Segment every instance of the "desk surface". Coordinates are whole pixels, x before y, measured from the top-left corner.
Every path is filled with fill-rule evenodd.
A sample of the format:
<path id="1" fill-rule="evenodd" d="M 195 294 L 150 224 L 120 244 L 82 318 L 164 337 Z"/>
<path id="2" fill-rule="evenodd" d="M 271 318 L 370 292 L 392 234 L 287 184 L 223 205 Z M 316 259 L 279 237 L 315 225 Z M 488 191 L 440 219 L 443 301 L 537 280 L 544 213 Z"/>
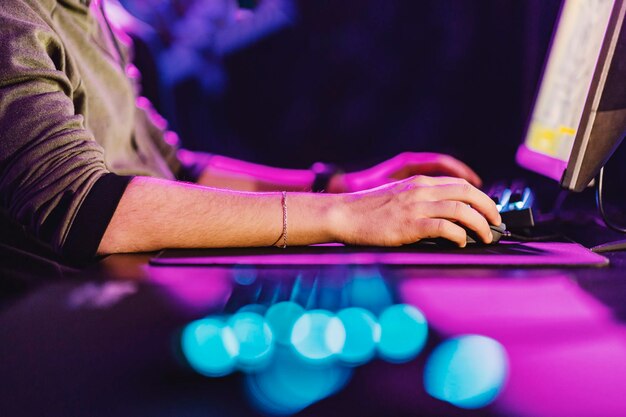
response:
<path id="1" fill-rule="evenodd" d="M 626 303 L 626 255 L 613 252 L 610 267 L 573 269 L 443 268 L 331 266 L 240 268 L 210 267 L 156 267 L 148 265 L 150 254 L 110 256 L 73 279 L 48 282 L 16 297 L 0 311 L 0 372 L 3 388 L 0 392 L 1 415 L 117 415 L 150 416 L 263 415 L 272 411 L 307 416 L 437 416 L 512 415 L 527 416 L 626 416 L 623 388 L 626 384 Z M 409 360 L 389 360 L 380 353 L 356 367 L 330 361 L 318 371 L 305 364 L 296 370 L 296 380 L 273 402 L 259 399 L 253 388 L 262 383 L 267 368 L 234 372 L 224 377 L 206 377 L 193 370 L 179 348 L 182 331 L 190 322 L 207 316 L 225 320 L 243 308 L 262 314 L 271 306 L 289 299 L 311 310 L 324 310 L 333 314 L 352 305 L 371 311 L 377 320 L 389 305 L 411 305 L 423 312 L 429 326 L 425 345 Z M 505 349 L 504 378 L 491 394 L 495 399 L 483 407 L 468 410 L 434 398 L 426 392 L 424 383 L 426 362 L 447 342 L 467 334 L 485 336 Z M 494 365 L 479 351 L 468 352 L 475 371 Z M 316 393 L 298 403 L 298 389 Z M 290 362 L 275 353 L 273 368 Z M 287 401 L 288 408 L 276 408 L 275 402 Z M 457 392 L 468 380 L 455 380 Z M 470 379 L 469 389 L 480 384 Z M 452 366 L 438 371 L 451 372 Z"/>

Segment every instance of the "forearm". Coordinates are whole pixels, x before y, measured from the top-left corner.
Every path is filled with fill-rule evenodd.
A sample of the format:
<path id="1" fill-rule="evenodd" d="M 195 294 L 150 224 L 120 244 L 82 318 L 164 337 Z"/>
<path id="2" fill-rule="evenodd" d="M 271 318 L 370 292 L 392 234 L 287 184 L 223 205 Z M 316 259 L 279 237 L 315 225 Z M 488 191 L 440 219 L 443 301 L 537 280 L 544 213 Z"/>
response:
<path id="1" fill-rule="evenodd" d="M 198 184 L 206 186 L 233 190 L 261 192 L 282 190 L 289 191 L 310 191 L 314 180 L 314 174 L 309 170 L 288 169 L 278 168 L 247 162 L 215 154 L 210 160 L 208 165 L 198 179 Z"/>
<path id="2" fill-rule="evenodd" d="M 150 251 L 165 248 L 196 248 L 219 247 L 269 246 L 279 241 L 283 230 L 282 193 L 255 193 L 224 190 L 145 177 L 135 177 L 124 193 L 98 248 L 98 254 Z M 287 199 L 288 221 L 288 245 L 302 245 L 334 241 L 333 233 L 339 196 L 301 193 L 289 193 Z"/>

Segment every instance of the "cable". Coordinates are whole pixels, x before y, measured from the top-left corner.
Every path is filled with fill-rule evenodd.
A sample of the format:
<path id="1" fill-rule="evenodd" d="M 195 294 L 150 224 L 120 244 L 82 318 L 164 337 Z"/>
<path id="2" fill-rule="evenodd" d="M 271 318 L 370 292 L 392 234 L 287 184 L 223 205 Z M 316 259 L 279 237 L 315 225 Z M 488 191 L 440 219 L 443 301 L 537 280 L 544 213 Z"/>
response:
<path id="1" fill-rule="evenodd" d="M 604 195 L 603 191 L 603 187 L 604 167 L 602 167 L 599 172 L 597 179 L 596 194 L 596 203 L 603 221 L 607 227 L 617 232 L 626 234 L 626 228 L 618 225 L 612 222 L 608 217 L 605 211 L 603 199 Z"/>
<path id="2" fill-rule="evenodd" d="M 552 234 L 537 236 L 526 236 L 519 234 L 509 232 L 508 235 L 501 236 L 503 240 L 511 241 L 526 242 L 535 242 L 552 241 L 557 240 L 563 237 L 559 234 Z"/>

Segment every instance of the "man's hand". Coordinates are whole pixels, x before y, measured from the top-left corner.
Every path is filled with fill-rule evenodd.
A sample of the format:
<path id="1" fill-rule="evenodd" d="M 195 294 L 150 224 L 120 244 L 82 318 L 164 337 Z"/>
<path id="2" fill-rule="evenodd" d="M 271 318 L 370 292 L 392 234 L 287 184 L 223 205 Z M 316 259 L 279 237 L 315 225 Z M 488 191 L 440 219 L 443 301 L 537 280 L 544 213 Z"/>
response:
<path id="1" fill-rule="evenodd" d="M 425 238 L 443 237 L 463 247 L 466 243 L 466 233 L 461 225 L 474 230 L 485 243 L 489 243 L 493 240 L 489 224 L 498 225 L 502 222 L 494 202 L 486 195 L 462 178 L 416 176 L 411 178 L 381 186 L 375 189 L 341 195 L 344 199 L 338 220 L 335 224 L 337 228 L 337 240 L 345 243 L 363 245 L 397 246 L 416 242 Z"/>
<path id="2" fill-rule="evenodd" d="M 461 178 L 473 185 L 479 187 L 482 182 L 478 175 L 464 163 L 448 155 L 433 153 L 420 153 L 406 152 L 363 171 L 336 175 L 332 179 L 327 190 L 334 193 L 353 192 L 374 188 L 392 182 L 408 178 L 417 175 L 438 175 Z"/>

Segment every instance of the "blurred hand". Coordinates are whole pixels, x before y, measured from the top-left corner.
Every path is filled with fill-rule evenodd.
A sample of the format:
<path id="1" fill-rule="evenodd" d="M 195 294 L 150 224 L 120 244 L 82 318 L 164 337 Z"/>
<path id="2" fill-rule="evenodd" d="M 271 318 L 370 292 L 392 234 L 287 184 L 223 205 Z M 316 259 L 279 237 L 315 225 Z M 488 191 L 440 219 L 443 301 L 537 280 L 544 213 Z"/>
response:
<path id="1" fill-rule="evenodd" d="M 463 178 L 415 176 L 407 179 L 383 185 L 373 189 L 344 195 L 336 227 L 338 241 L 350 244 L 365 245 L 397 246 L 416 242 L 422 239 L 442 237 L 451 241 L 462 247 L 466 245 L 466 231 L 459 225 L 463 225 L 475 231 L 486 244 L 493 240 L 489 224 L 500 225 L 501 219 L 494 202 L 487 196 Z"/>
<path id="2" fill-rule="evenodd" d="M 440 175 L 461 178 L 478 188 L 482 183 L 481 179 L 472 169 L 462 162 L 448 155 L 435 153 L 422 153 L 406 152 L 365 170 L 337 175 L 331 180 L 328 191 L 336 193 L 361 191 L 377 187 L 384 184 L 404 179 L 416 175 Z"/>

